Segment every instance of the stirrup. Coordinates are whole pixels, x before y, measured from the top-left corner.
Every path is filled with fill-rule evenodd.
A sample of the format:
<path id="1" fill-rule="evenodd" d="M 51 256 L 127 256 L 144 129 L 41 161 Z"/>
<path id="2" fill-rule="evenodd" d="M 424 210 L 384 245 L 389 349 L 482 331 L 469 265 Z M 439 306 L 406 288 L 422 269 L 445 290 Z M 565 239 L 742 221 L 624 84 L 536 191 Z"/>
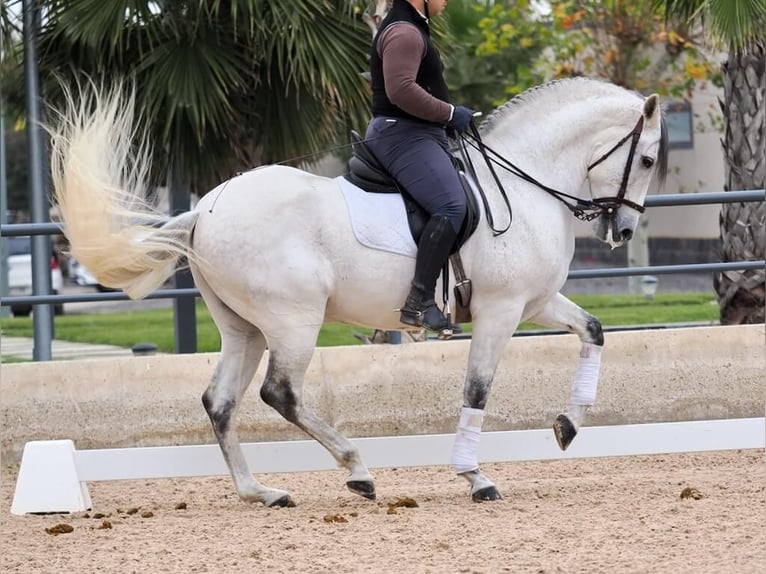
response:
<path id="1" fill-rule="evenodd" d="M 440 330 L 437 334 L 437 338 L 440 340 L 448 340 L 452 338 L 456 334 L 461 334 L 463 331 L 461 327 L 457 324 L 451 322 L 449 316 L 447 318 L 447 326 Z"/>
<path id="2" fill-rule="evenodd" d="M 450 340 L 454 334 L 459 334 L 463 332 L 462 327 L 458 324 L 452 322 L 449 312 L 445 317 L 445 324 L 442 328 L 432 329 L 423 325 L 424 311 L 406 310 L 403 308 L 393 310 L 400 313 L 400 323 L 413 327 L 429 329 L 436 332 L 439 340 Z"/>
<path id="3" fill-rule="evenodd" d="M 450 322 L 444 315 L 434 301 L 430 301 L 423 309 L 414 309 L 406 304 L 399 311 L 399 321 L 404 324 L 413 327 L 425 328 L 429 330 L 438 332 L 450 327 Z M 440 315 L 438 324 L 434 325 L 435 321 L 430 324 L 426 324 L 426 316 L 430 310 L 433 314 L 434 309 Z"/>
<path id="4" fill-rule="evenodd" d="M 393 310 L 400 313 L 400 322 L 405 325 L 418 328 L 424 328 L 423 322 L 424 312 L 410 309 L 402 308 Z"/>

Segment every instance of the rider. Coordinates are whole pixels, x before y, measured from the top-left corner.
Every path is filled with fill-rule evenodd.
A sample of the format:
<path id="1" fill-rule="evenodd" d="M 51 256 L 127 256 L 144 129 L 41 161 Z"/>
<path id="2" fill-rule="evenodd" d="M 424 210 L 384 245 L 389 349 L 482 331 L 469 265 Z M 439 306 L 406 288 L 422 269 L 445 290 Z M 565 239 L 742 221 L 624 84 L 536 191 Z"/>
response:
<path id="1" fill-rule="evenodd" d="M 366 133 L 367 146 L 387 170 L 430 215 L 419 242 L 414 276 L 409 294 L 400 312 L 400 321 L 404 324 L 438 331 L 448 327 L 448 321 L 434 300 L 436 281 L 451 252 L 466 213 L 466 198 L 448 152 L 447 127 L 462 134 L 470 125 L 474 112 L 466 107 L 450 104 L 441 58 L 430 40 L 429 17 L 441 14 L 448 0 L 394 0 L 391 10 L 381 24 L 374 40 L 371 52 L 372 117 Z"/>

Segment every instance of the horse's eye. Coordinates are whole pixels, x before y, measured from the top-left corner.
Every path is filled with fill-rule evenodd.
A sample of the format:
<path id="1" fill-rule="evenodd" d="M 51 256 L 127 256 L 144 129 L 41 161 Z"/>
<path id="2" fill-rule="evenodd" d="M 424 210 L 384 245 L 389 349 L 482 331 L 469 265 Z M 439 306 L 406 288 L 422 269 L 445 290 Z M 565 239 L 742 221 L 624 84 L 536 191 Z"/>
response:
<path id="1" fill-rule="evenodd" d="M 645 168 L 651 168 L 654 164 L 654 159 L 650 157 L 646 156 L 642 156 L 642 163 Z"/>

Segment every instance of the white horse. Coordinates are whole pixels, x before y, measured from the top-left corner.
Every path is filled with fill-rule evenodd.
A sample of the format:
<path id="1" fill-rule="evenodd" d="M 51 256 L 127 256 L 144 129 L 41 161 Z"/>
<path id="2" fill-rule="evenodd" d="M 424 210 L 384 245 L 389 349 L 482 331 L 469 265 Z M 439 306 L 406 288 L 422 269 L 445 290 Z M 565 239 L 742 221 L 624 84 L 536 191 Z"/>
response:
<path id="1" fill-rule="evenodd" d="M 74 254 L 105 285 L 123 289 L 133 298 L 145 297 L 173 273 L 180 257 L 187 257 L 196 283 L 221 334 L 221 357 L 202 399 L 241 500 L 269 505 L 294 505 L 290 493 L 261 485 L 249 471 L 235 428 L 238 407 L 267 347 L 270 361 L 259 395 L 270 406 L 322 444 L 349 474 L 345 483 L 352 492 L 374 499 L 374 481 L 354 445 L 302 403 L 304 378 L 323 321 L 335 321 L 389 330 L 402 329 L 395 310 L 405 299 L 414 270 L 414 257 L 363 246 L 355 237 L 339 182 L 288 167 L 270 166 L 237 175 L 203 197 L 194 210 L 172 218 L 152 212 L 142 199 L 148 166 L 147 152 L 132 153 L 133 101 L 116 91 L 70 103 L 59 126 L 53 129 L 52 165 L 56 198 Z M 553 424 L 561 448 L 569 445 L 596 395 L 604 333 L 598 320 L 560 294 L 574 250 L 574 219 L 566 204 L 578 197 L 595 212 L 595 236 L 614 247 L 631 238 L 651 184 L 664 178 L 667 163 L 667 143 L 658 95 L 644 97 L 613 85 L 585 78 L 554 82 L 529 90 L 492 113 L 481 127 L 484 142 L 545 185 L 565 195 L 557 197 L 504 170 L 497 171 L 513 207 L 513 221 L 507 233 L 495 235 L 484 220 L 461 250 L 466 275 L 473 280 L 473 330 L 463 398 L 451 463 L 455 472 L 468 480 L 474 501 L 501 498 L 495 486 L 479 469 L 477 454 L 484 411 L 501 353 L 522 320 L 576 333 L 582 341 L 579 367 L 573 383 L 569 407 Z M 473 159 L 491 211 L 500 227 L 508 212 L 489 171 L 476 153 Z"/>

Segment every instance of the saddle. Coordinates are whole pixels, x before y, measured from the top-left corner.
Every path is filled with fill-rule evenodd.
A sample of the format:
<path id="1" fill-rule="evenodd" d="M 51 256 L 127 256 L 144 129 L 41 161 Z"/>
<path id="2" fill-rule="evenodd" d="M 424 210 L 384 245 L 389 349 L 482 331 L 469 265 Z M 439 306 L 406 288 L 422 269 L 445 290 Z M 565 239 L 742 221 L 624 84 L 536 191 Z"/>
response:
<path id="1" fill-rule="evenodd" d="M 430 216 L 430 215 L 387 171 L 367 147 L 358 133 L 352 129 L 351 134 L 352 154 L 348 163 L 348 172 L 344 177 L 359 188 L 370 193 L 397 193 L 402 196 L 406 210 L 409 228 L 416 245 Z M 470 322 L 471 279 L 466 278 L 459 252 L 460 248 L 477 229 L 480 218 L 480 210 L 474 189 L 475 184 L 470 180 L 462 160 L 451 153 L 452 163 L 462 184 L 467 206 L 466 215 L 451 251 L 450 260 L 456 280 L 454 291 L 457 304 L 455 319 L 457 323 Z M 448 290 L 448 274 L 446 264 L 442 276 L 446 301 Z"/>

